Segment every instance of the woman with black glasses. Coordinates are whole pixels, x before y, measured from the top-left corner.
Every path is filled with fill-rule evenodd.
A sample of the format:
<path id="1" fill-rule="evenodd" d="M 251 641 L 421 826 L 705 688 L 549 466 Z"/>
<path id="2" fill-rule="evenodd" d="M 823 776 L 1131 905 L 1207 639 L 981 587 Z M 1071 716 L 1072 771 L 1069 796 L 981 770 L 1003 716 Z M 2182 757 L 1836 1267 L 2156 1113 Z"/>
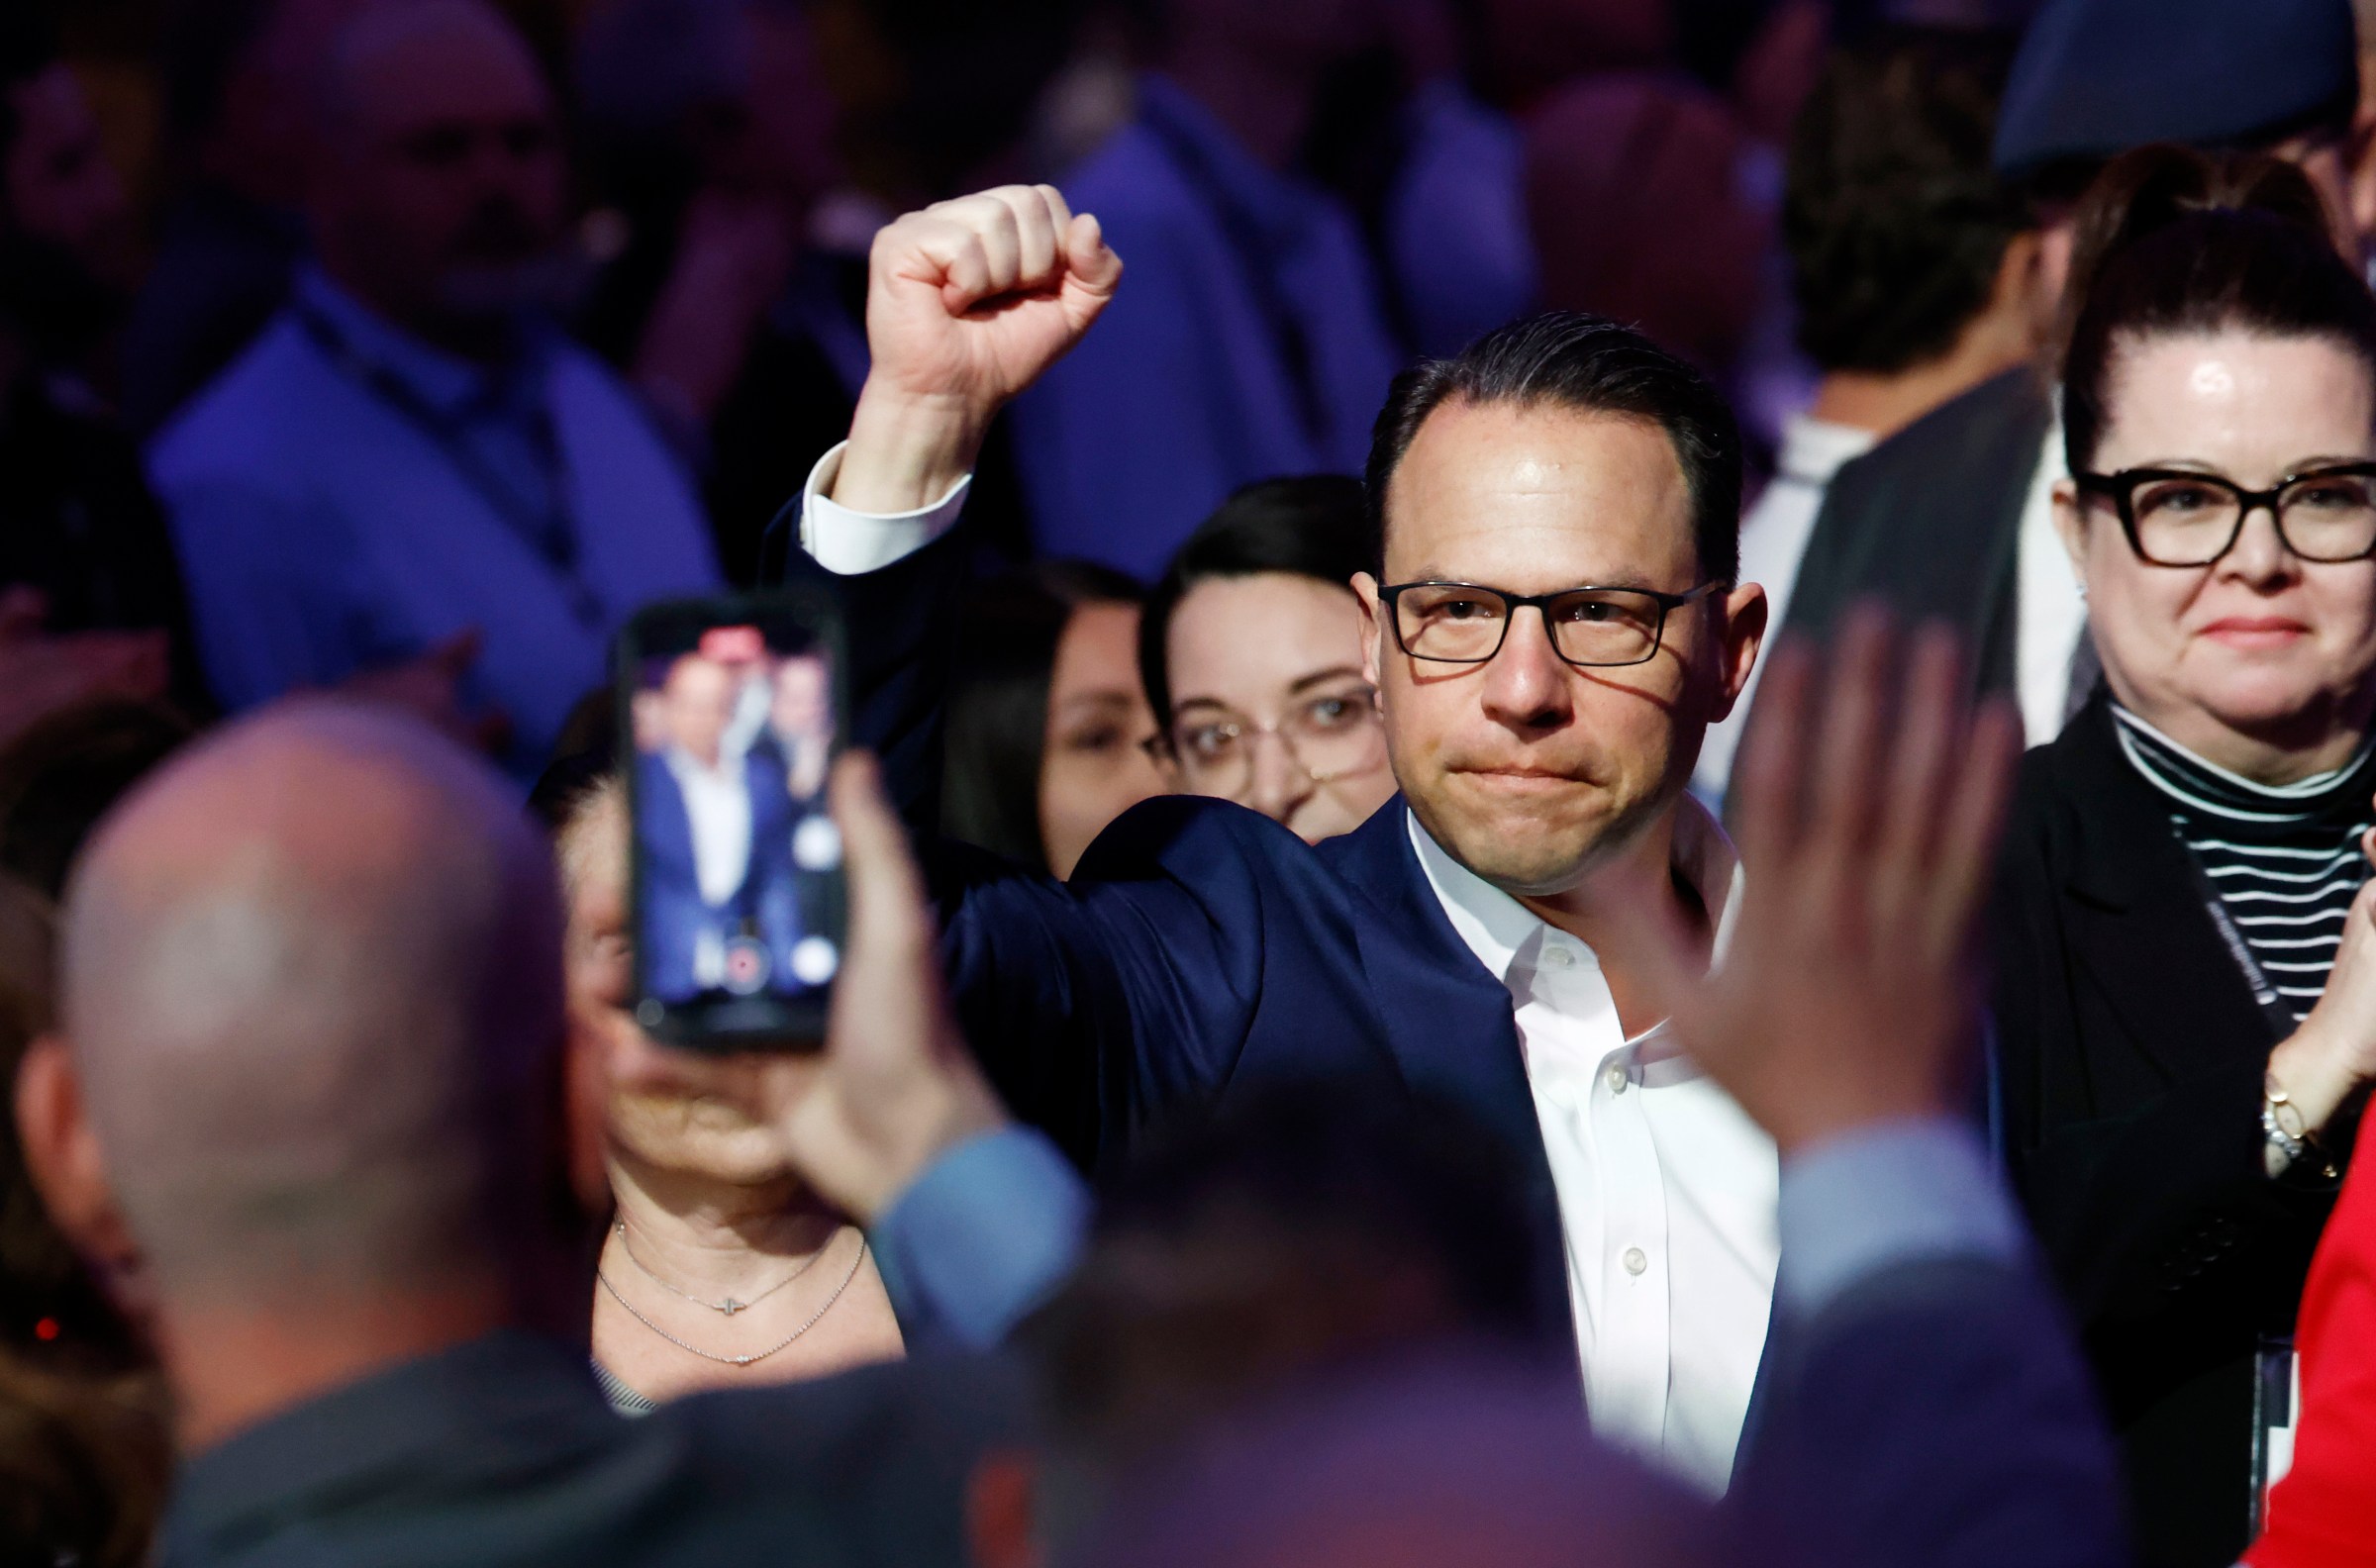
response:
<path id="1" fill-rule="evenodd" d="M 2028 758 L 1999 887 L 1994 1102 L 2012 1174 L 2069 1293 L 2127 1452 L 2140 1555 L 2149 1564 L 2232 1563 L 2248 1537 L 2265 1440 L 2256 1390 L 2281 1418 L 2288 1336 L 2362 1085 L 2376 1073 L 2376 896 L 2367 891 L 2376 746 L 2376 300 L 2335 247 L 2314 189 L 2289 165 L 2149 147 L 2116 162 L 2085 203 L 2079 224 L 2062 415 L 2071 475 L 2054 493 L 2057 522 L 2085 596 L 2102 682 L 2069 728 Z"/>

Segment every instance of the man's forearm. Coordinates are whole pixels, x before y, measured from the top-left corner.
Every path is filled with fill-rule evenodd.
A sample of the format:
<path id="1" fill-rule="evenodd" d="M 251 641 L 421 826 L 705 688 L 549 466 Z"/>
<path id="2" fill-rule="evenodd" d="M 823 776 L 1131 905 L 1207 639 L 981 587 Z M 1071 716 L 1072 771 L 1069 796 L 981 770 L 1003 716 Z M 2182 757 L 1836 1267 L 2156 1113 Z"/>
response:
<path id="1" fill-rule="evenodd" d="M 838 475 L 828 497 L 852 512 L 879 515 L 908 513 L 935 505 L 973 470 L 994 410 L 983 410 L 961 395 L 918 396 L 889 392 L 870 379 L 859 398 Z"/>

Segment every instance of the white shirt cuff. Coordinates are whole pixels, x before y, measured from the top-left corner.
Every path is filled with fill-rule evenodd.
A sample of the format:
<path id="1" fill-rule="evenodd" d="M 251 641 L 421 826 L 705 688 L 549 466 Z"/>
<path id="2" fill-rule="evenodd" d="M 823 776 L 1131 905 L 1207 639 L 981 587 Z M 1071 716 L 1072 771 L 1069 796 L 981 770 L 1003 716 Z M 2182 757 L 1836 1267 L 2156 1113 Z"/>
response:
<path id="1" fill-rule="evenodd" d="M 1890 1267 L 1920 1260 L 1966 1258 L 2015 1263 L 2028 1256 L 2027 1230 L 1976 1137 L 1959 1124 L 1942 1118 L 1892 1122 L 1860 1129 L 1792 1156 L 1782 1166 L 1779 1213 L 1782 1264 L 1777 1285 L 1783 1308 L 1801 1319 L 1819 1313 L 1859 1282 Z"/>
<path id="2" fill-rule="evenodd" d="M 840 575 L 857 575 L 887 567 L 940 538 L 955 525 L 970 488 L 971 474 L 959 479 L 938 503 L 910 512 L 888 515 L 861 513 L 838 504 L 825 494 L 836 483 L 846 441 L 830 448 L 814 465 L 802 494 L 801 539 L 802 548 L 825 569 Z"/>

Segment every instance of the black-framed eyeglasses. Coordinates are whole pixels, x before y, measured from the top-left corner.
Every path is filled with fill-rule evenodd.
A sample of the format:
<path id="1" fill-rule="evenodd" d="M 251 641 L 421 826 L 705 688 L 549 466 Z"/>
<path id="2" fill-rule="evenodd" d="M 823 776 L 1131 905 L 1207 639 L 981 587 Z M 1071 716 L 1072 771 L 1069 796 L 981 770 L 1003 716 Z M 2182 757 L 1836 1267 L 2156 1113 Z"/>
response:
<path id="1" fill-rule="evenodd" d="M 2340 563 L 2376 556 L 2376 462 L 2352 462 L 2297 472 L 2265 490 L 2250 490 L 2221 475 L 2187 470 L 2144 467 L 2110 474 L 2080 473 L 2072 477 L 2082 492 L 2110 499 L 2134 553 L 2146 563 L 2174 567 L 2201 567 L 2216 563 L 2233 548 L 2252 510 L 2269 509 L 2283 545 L 2306 562 Z"/>
<path id="2" fill-rule="evenodd" d="M 1488 662 L 1498 654 L 1518 609 L 1538 609 L 1557 654 L 1567 663 L 1581 667 L 1609 667 L 1644 663 L 1657 654 L 1668 613 L 1708 597 L 1723 585 L 1712 580 L 1679 595 L 1641 588 L 1584 586 L 1542 595 L 1521 595 L 1481 585 L 1446 581 L 1420 581 L 1382 587 L 1378 594 L 1388 609 L 1398 645 L 1409 656 L 1435 662 L 1473 664 Z"/>

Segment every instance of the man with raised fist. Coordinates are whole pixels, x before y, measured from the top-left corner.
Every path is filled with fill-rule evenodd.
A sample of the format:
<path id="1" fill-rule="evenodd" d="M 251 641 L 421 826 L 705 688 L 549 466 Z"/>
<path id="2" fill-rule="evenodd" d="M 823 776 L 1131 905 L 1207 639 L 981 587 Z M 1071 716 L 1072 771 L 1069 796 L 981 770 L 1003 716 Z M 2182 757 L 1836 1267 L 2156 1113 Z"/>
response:
<path id="1" fill-rule="evenodd" d="M 1732 412 L 1701 375 L 1639 335 L 1599 318 L 1557 314 L 1516 324 L 1395 384 L 1367 463 L 1384 559 L 1352 580 L 1400 794 L 1355 833 L 1311 847 L 1257 814 L 1201 797 L 1156 800 L 1119 819 L 1062 885 L 949 849 L 934 865 L 954 998 L 1001 1093 L 1087 1162 L 1117 1155 L 1162 1111 L 1264 1078 L 1372 1074 L 1453 1098 L 1501 1134 L 1523 1165 L 1536 1232 L 1541 1319 L 1575 1346 L 1595 1428 L 1714 1494 L 1726 1488 L 1771 1321 L 1779 1251 L 1819 1241 L 1779 1233 L 1790 1182 L 1834 1152 L 1811 1136 L 1779 1168 L 1775 1143 L 1674 1036 L 1664 983 L 1722 950 L 1741 898 L 1733 847 L 1684 790 L 1705 731 L 1738 696 L 1765 628 L 1762 591 L 1734 583 L 1740 457 Z M 979 436 L 995 412 L 1086 334 L 1123 279 L 1096 221 L 1047 188 L 1013 187 L 942 204 L 890 225 L 876 240 L 868 317 L 874 363 L 846 443 L 819 462 L 804 497 L 801 569 L 823 568 L 848 605 L 861 715 L 911 823 L 929 823 L 949 629 L 964 588 L 956 523 Z M 1980 788 L 2004 768 L 2002 719 L 1975 734 L 1949 685 L 1942 778 Z M 1893 1156 L 1986 1182 L 1964 1134 L 1939 1126 Z M 1901 1082 L 1882 1096 L 1902 1116 L 1937 1111 L 1947 1091 Z M 1949 1212 L 1990 1213 L 1985 1189 Z"/>

